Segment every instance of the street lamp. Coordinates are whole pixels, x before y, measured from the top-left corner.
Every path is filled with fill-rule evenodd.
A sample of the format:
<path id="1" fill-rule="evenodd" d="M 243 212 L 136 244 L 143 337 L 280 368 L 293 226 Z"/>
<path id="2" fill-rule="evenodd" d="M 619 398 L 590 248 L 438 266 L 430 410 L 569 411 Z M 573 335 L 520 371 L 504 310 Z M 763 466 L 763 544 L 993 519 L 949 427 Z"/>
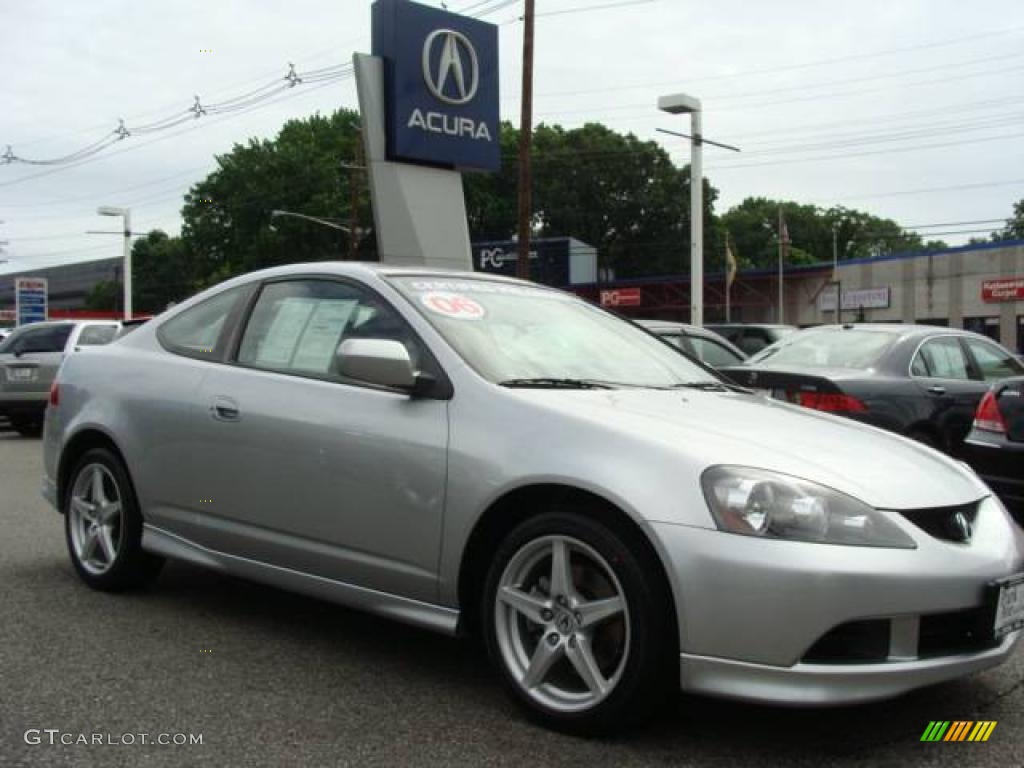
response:
<path id="1" fill-rule="evenodd" d="M 118 216 L 123 218 L 124 242 L 123 251 L 124 267 L 123 292 L 124 318 L 129 321 L 132 317 L 132 277 L 131 254 L 131 238 L 130 209 L 107 206 L 101 206 L 97 208 L 97 215 L 108 216 Z"/>
<path id="2" fill-rule="evenodd" d="M 679 93 L 660 97 L 658 101 L 659 110 L 672 114 L 691 114 L 691 172 L 690 185 L 691 207 L 691 312 L 690 323 L 698 327 L 703 325 L 703 216 L 702 127 L 701 123 L 702 109 L 700 100 L 691 96 Z"/>
<path id="3" fill-rule="evenodd" d="M 309 221 L 331 228 L 342 231 L 351 235 L 351 228 L 341 225 L 329 220 L 290 211 L 280 210 L 275 209 L 270 212 L 271 219 L 279 217 L 290 217 L 297 218 Z"/>

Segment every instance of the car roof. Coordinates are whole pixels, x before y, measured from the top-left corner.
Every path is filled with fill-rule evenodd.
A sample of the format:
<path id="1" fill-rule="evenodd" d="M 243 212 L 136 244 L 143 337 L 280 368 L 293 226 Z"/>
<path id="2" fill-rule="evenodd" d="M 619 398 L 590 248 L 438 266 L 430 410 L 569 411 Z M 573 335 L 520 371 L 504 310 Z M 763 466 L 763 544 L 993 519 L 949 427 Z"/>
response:
<path id="1" fill-rule="evenodd" d="M 824 330 L 837 331 L 854 330 L 893 333 L 903 336 L 956 335 L 989 338 L 975 332 L 959 328 L 933 325 L 917 324 L 885 323 L 847 323 L 843 324 L 829 324 L 810 327 L 802 330 L 806 331 L 815 330 Z"/>
<path id="2" fill-rule="evenodd" d="M 797 326 L 787 324 L 765 323 L 741 323 L 731 322 L 729 323 L 707 323 L 705 327 L 718 328 L 754 328 L 777 329 L 796 329 Z"/>

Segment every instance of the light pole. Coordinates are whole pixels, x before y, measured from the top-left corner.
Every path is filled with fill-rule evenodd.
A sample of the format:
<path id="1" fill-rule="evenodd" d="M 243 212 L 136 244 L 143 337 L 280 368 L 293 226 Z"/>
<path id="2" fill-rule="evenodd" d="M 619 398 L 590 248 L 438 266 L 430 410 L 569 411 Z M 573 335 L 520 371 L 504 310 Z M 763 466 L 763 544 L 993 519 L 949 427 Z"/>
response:
<path id="1" fill-rule="evenodd" d="M 345 232 L 351 236 L 353 231 L 348 227 L 341 225 L 330 220 L 320 218 L 299 213 L 276 209 L 271 211 L 271 219 L 282 217 L 291 217 L 306 220 L 312 222 L 331 228 Z"/>
<path id="2" fill-rule="evenodd" d="M 691 157 L 690 180 L 691 216 L 691 262 L 690 266 L 691 284 L 691 310 L 690 323 L 699 327 L 703 325 L 703 198 L 701 101 L 698 99 L 682 93 L 659 97 L 658 104 L 659 110 L 672 114 L 691 114 Z"/>
<path id="3" fill-rule="evenodd" d="M 124 239 L 123 254 L 124 265 L 123 270 L 123 294 L 124 318 L 129 321 L 133 316 L 132 305 L 132 296 L 131 233 L 130 208 L 121 208 L 109 206 L 100 206 L 97 210 L 97 214 L 105 216 L 119 216 L 123 218 Z"/>

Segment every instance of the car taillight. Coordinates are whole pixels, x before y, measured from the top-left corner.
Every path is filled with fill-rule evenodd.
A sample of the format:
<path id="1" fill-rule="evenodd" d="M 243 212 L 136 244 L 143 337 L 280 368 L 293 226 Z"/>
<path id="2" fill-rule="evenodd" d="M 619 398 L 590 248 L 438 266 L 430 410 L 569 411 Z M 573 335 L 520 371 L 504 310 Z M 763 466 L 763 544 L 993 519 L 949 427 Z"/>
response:
<path id="1" fill-rule="evenodd" d="M 59 386 L 56 380 L 51 385 L 49 392 L 49 405 L 56 408 L 59 404 Z"/>
<path id="2" fill-rule="evenodd" d="M 973 423 L 974 428 L 985 431 L 1003 434 L 1007 431 L 1004 419 L 999 409 L 997 400 L 994 391 L 990 390 L 984 396 L 978 406 Z"/>
<path id="3" fill-rule="evenodd" d="M 796 399 L 797 403 L 802 406 L 818 410 L 830 412 L 867 412 L 867 406 L 857 398 L 847 394 L 837 393 L 799 392 Z"/>

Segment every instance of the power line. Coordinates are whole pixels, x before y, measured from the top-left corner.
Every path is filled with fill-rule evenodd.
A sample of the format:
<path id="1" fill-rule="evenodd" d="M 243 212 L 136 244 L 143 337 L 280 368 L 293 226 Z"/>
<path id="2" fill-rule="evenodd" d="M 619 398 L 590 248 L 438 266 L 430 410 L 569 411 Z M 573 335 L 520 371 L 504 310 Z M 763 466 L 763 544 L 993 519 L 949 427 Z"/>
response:
<path id="1" fill-rule="evenodd" d="M 959 45 L 985 39 L 1015 34 L 1024 31 L 1024 25 L 1007 29 L 991 31 L 968 36 L 960 36 L 918 45 L 900 47 L 859 54 L 821 59 L 811 61 L 772 67 L 765 67 L 737 72 L 702 76 L 686 79 L 687 84 L 737 79 L 848 62 L 857 61 L 907 52 Z M 542 97 L 598 93 L 645 88 L 674 86 L 680 83 L 679 77 L 668 81 L 639 83 L 630 85 L 610 86 L 582 90 L 560 91 L 551 91 L 537 95 Z"/>

